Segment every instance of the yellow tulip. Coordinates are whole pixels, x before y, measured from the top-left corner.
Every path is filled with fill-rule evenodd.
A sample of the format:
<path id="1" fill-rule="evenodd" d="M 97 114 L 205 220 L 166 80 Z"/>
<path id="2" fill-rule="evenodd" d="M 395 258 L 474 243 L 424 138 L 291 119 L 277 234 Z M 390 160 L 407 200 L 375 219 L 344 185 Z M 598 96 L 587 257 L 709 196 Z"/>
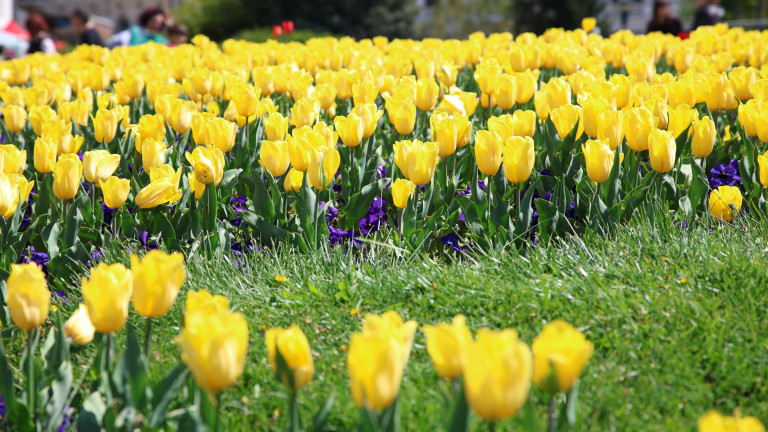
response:
<path id="1" fill-rule="evenodd" d="M 329 83 L 324 83 L 315 85 L 315 89 L 313 94 L 313 98 L 317 101 L 321 109 L 328 111 L 335 104 L 337 92 L 336 88 L 333 84 Z"/>
<path id="2" fill-rule="evenodd" d="M 173 107 L 172 117 L 173 121 L 171 125 L 174 130 L 175 131 L 180 134 L 186 134 L 191 127 L 191 121 L 192 117 L 197 111 L 197 106 L 194 102 L 178 99 Z"/>
<path id="3" fill-rule="evenodd" d="M 359 116 L 362 120 L 364 127 L 363 138 L 368 138 L 374 134 L 379 121 L 383 114 L 383 111 L 378 109 L 376 105 L 372 103 L 368 104 L 356 105 L 351 112 Z"/>
<path id="4" fill-rule="evenodd" d="M 63 200 L 74 198 L 79 188 L 83 170 L 83 166 L 77 155 L 69 153 L 61 156 L 56 163 L 53 170 L 53 190 L 56 197 Z"/>
<path id="5" fill-rule="evenodd" d="M 640 152 L 648 149 L 648 135 L 654 127 L 653 113 L 647 107 L 642 106 L 626 110 L 623 115 L 624 129 L 627 142 L 630 148 L 638 152 Z"/>
<path id="6" fill-rule="evenodd" d="M 549 110 L 551 110 L 563 105 L 571 103 L 571 88 L 568 82 L 562 78 L 552 78 L 547 82 L 545 95 L 546 99 L 546 104 Z"/>
<path id="7" fill-rule="evenodd" d="M 304 176 L 304 172 L 300 171 L 296 169 L 291 169 L 286 175 L 283 181 L 284 190 L 287 192 L 295 191 L 299 191 L 303 185 Z"/>
<path id="8" fill-rule="evenodd" d="M 498 133 L 482 130 L 475 132 L 475 157 L 477 166 L 481 173 L 489 176 L 493 176 L 497 173 L 502 161 L 502 140 Z"/>
<path id="9" fill-rule="evenodd" d="M 750 87 L 753 83 L 757 82 L 758 76 L 758 70 L 753 68 L 740 66 L 739 67 L 735 67 L 728 73 L 728 78 L 733 87 L 735 97 L 740 100 L 750 100 L 753 96 Z"/>
<path id="10" fill-rule="evenodd" d="M 710 155 L 714 146 L 717 132 L 713 121 L 707 116 L 702 117 L 704 118 L 694 120 L 692 128 L 692 140 L 691 147 L 693 155 L 700 158 L 706 157 Z"/>
<path id="11" fill-rule="evenodd" d="M 86 181 L 99 185 L 99 181 L 108 179 L 112 175 L 119 165 L 120 161 L 120 155 L 112 154 L 105 150 L 86 151 L 83 156 L 83 171 Z"/>
<path id="12" fill-rule="evenodd" d="M 758 155 L 757 159 L 759 166 L 759 175 L 761 184 L 765 187 L 768 187 L 768 150 L 766 153 Z"/>
<path id="13" fill-rule="evenodd" d="M 504 110 L 510 110 L 515 104 L 517 96 L 517 82 L 514 76 L 506 74 L 502 74 L 496 83 L 493 95 L 495 98 L 495 102 L 498 107 Z"/>
<path id="14" fill-rule="evenodd" d="M 230 311 L 230 303 L 228 298 L 220 295 L 212 295 L 206 290 L 188 292 L 186 296 L 184 316 L 184 324 L 188 325 L 194 321 L 206 316 L 218 313 Z"/>
<path id="15" fill-rule="evenodd" d="M 463 374 L 464 368 L 464 356 L 467 348 L 472 342 L 472 335 L 466 325 L 464 315 L 456 315 L 451 324 L 445 323 L 424 326 L 423 330 L 426 336 L 426 348 L 432 362 L 439 375 L 444 378 L 451 380 L 459 377 Z"/>
<path id="16" fill-rule="evenodd" d="M 182 194 L 179 188 L 179 184 L 181 177 L 181 168 L 175 171 L 167 164 L 162 166 L 153 168 L 150 172 L 150 184 L 145 187 L 136 195 L 135 200 L 136 204 L 141 208 L 151 208 L 162 204 L 173 203 L 179 200 Z"/>
<path id="17" fill-rule="evenodd" d="M 708 210 L 711 215 L 719 219 L 727 221 L 732 221 L 739 212 L 741 208 L 743 199 L 740 189 L 734 186 L 721 186 L 716 189 L 711 191 L 709 197 L 709 205 Z"/>
<path id="18" fill-rule="evenodd" d="M 10 274 L 7 280 L 6 302 L 13 321 L 20 329 L 29 331 L 40 327 L 48 317 L 49 312 L 51 295 L 41 268 L 34 263 L 26 264 L 12 264 Z"/>
<path id="19" fill-rule="evenodd" d="M 238 126 L 235 124 L 221 117 L 217 117 L 210 120 L 205 123 L 205 130 L 206 136 L 205 141 L 207 146 L 212 146 L 225 153 L 232 151 L 235 143 L 236 135 L 238 131 Z"/>
<path id="20" fill-rule="evenodd" d="M 516 135 L 516 122 L 513 116 L 509 114 L 504 114 L 500 116 L 491 116 L 487 122 L 488 130 L 499 135 L 502 142 L 509 138 Z"/>
<path id="21" fill-rule="evenodd" d="M 216 187 L 219 185 L 223 177 L 224 167 L 224 155 L 222 151 L 217 148 L 201 146 L 197 146 L 192 153 L 186 152 L 185 155 L 187 160 L 193 168 L 198 181 L 206 185 L 213 183 Z"/>
<path id="22" fill-rule="evenodd" d="M 56 120 L 57 115 L 53 109 L 46 105 L 37 105 L 29 108 L 28 120 L 32 126 L 35 133 L 38 137 L 42 135 L 43 125 L 50 121 Z"/>
<path id="23" fill-rule="evenodd" d="M 7 175 L 1 172 L 0 173 L 0 215 L 6 219 L 9 219 L 16 212 L 19 201 L 19 189 L 15 181 L 14 181 Z"/>
<path id="24" fill-rule="evenodd" d="M 582 29 L 586 32 L 592 32 L 595 28 L 597 23 L 597 19 L 594 17 L 587 17 L 582 19 L 581 24 Z"/>
<path id="25" fill-rule="evenodd" d="M 143 76 L 136 74 L 129 73 L 124 76 L 122 82 L 125 86 L 125 91 L 127 95 L 130 99 L 136 99 L 140 97 L 144 89 L 145 83 Z"/>
<path id="26" fill-rule="evenodd" d="M 133 276 L 133 307 L 140 315 L 150 318 L 160 317 L 168 313 L 176 298 L 186 278 L 186 272 L 184 264 L 184 255 L 179 252 L 169 254 L 156 249 L 150 251 L 141 259 L 135 255 L 131 255 L 130 259 Z"/>
<path id="27" fill-rule="evenodd" d="M 534 93 L 536 93 L 538 80 L 538 76 L 531 72 L 524 72 L 515 74 L 517 86 L 517 91 L 516 102 L 519 104 L 526 104 L 534 97 Z"/>
<path id="28" fill-rule="evenodd" d="M 430 122 L 431 140 L 439 144 L 439 157 L 445 157 L 455 153 L 458 142 L 458 120 L 445 113 L 440 113 L 431 115 Z"/>
<path id="29" fill-rule="evenodd" d="M 195 143 L 199 145 L 208 145 L 207 138 L 207 123 L 216 116 L 209 113 L 202 113 L 198 112 L 194 114 L 193 113 L 190 124 L 192 131 L 192 136 Z"/>
<path id="30" fill-rule="evenodd" d="M 366 81 L 358 83 L 352 85 L 352 89 L 353 105 L 360 105 L 370 103 L 375 103 L 377 97 L 379 93 L 379 89 L 377 85 L 370 81 Z"/>
<path id="31" fill-rule="evenodd" d="M 437 101 L 439 93 L 439 87 L 434 78 L 430 77 L 426 78 L 421 78 L 417 81 L 415 103 L 418 108 L 423 111 L 431 111 L 434 107 Z"/>
<path id="32" fill-rule="evenodd" d="M 583 133 L 583 122 L 581 122 L 582 109 L 579 105 L 565 104 L 550 111 L 549 116 L 553 123 L 561 139 L 565 139 L 578 124 L 578 129 L 576 133 L 575 139 L 579 139 Z"/>
<path id="33" fill-rule="evenodd" d="M 713 410 L 702 416 L 698 420 L 698 432 L 765 432 L 765 428 L 758 418 L 749 416 L 744 418 L 737 412 L 735 416 L 724 416 L 718 412 Z"/>
<path id="34" fill-rule="evenodd" d="M 592 354 L 594 349 L 593 344 L 585 338 L 584 334 L 563 320 L 556 320 L 547 324 L 533 342 L 532 346 L 534 357 L 534 365 L 533 382 L 542 390 L 550 393 L 569 392 L 581 374 Z"/>
<path id="35" fill-rule="evenodd" d="M 536 92 L 534 96 L 534 107 L 537 114 L 540 120 L 547 120 L 550 114 L 551 110 L 548 104 L 548 99 L 546 89 L 543 87 L 541 91 Z"/>
<path id="36" fill-rule="evenodd" d="M 122 330 L 125 325 L 128 314 L 128 308 L 132 292 L 132 273 L 121 264 L 111 264 L 101 263 L 96 267 L 90 269 L 90 279 L 82 278 L 81 288 L 84 301 L 88 310 L 88 314 L 96 331 L 103 333 L 114 333 Z"/>
<path id="37" fill-rule="evenodd" d="M 272 141 L 281 141 L 285 139 L 288 129 L 288 119 L 278 112 L 270 115 L 264 120 L 264 130 L 267 140 Z"/>
<path id="38" fill-rule="evenodd" d="M 513 113 L 514 133 L 515 136 L 530 137 L 532 138 L 535 134 L 536 126 L 536 114 L 534 111 L 526 110 L 517 110 Z"/>
<path id="39" fill-rule="evenodd" d="M 22 174 L 26 166 L 26 158 L 27 154 L 26 150 L 19 150 L 14 144 L 6 144 L 4 145 L 0 145 L 0 170 L 6 174 Z"/>
<path id="40" fill-rule="evenodd" d="M 608 101 L 602 98 L 591 97 L 581 103 L 582 111 L 582 119 L 584 131 L 586 134 L 593 138 L 598 136 L 598 131 L 599 115 L 604 112 L 610 110 L 610 105 Z"/>
<path id="41" fill-rule="evenodd" d="M 112 176 L 104 180 L 99 180 L 99 184 L 102 191 L 104 203 L 107 207 L 114 209 L 122 207 L 127 199 L 130 189 L 130 181 L 127 179 L 122 179 Z"/>
<path id="42" fill-rule="evenodd" d="M 587 171 L 589 178 L 597 183 L 601 183 L 607 181 L 613 166 L 614 158 L 614 152 L 606 140 L 588 140 L 582 147 L 582 151 L 584 155 Z"/>
<path id="43" fill-rule="evenodd" d="M 249 339 L 248 325 L 245 316 L 239 312 L 219 311 L 221 312 L 199 313 L 195 314 L 193 319 L 187 319 L 184 327 L 175 341 L 180 347 L 182 359 L 191 371 L 196 383 L 204 390 L 210 393 L 217 393 L 233 385 L 242 374 L 245 363 Z"/>
<path id="44" fill-rule="evenodd" d="M 398 179 L 393 182 L 391 187 L 393 203 L 396 207 L 401 208 L 406 208 L 408 201 L 415 191 L 415 184 L 408 180 L 404 179 Z"/>
<path id="45" fill-rule="evenodd" d="M 430 182 L 434 174 L 439 158 L 439 145 L 434 142 L 411 141 L 405 140 L 394 143 L 395 163 L 403 174 L 404 176 L 417 185 L 424 185 Z"/>
<path id="46" fill-rule="evenodd" d="M 525 343 L 519 340 L 517 332 L 511 329 L 496 331 L 482 329 L 477 332 L 476 340 L 469 345 L 465 351 L 464 373 L 463 371 L 465 397 L 472 411 L 481 418 L 492 421 L 505 420 L 515 415 L 527 399 L 530 388 L 533 366 L 531 350 Z"/>
<path id="47" fill-rule="evenodd" d="M 624 132 L 622 116 L 622 111 L 609 110 L 602 113 L 598 116 L 597 138 L 600 140 L 607 140 L 612 150 L 614 150 L 619 147 L 624 137 Z"/>
<path id="48" fill-rule="evenodd" d="M 321 190 L 329 185 L 337 172 L 340 165 L 340 154 L 336 148 L 330 148 L 322 152 L 316 152 L 313 157 L 308 168 L 308 180 L 311 187 Z"/>
<path id="49" fill-rule="evenodd" d="M 263 141 L 261 145 L 259 164 L 267 170 L 275 177 L 281 176 L 287 171 L 290 164 L 290 157 L 288 151 L 288 143 L 284 141 Z"/>
<path id="50" fill-rule="evenodd" d="M 348 147 L 354 147 L 360 144 L 363 138 L 364 126 L 363 119 L 351 112 L 348 116 L 338 116 L 334 118 L 334 125 L 344 145 Z"/>
<path id="51" fill-rule="evenodd" d="M 138 125 L 131 125 L 132 130 L 137 136 L 136 141 L 136 149 L 140 154 L 142 151 L 141 145 L 147 138 L 151 138 L 160 141 L 164 140 L 166 135 L 165 120 L 163 116 L 159 115 L 144 114 L 139 120 Z"/>
<path id="52" fill-rule="evenodd" d="M 265 336 L 270 367 L 273 372 L 281 373 L 280 380 L 287 389 L 293 392 L 298 391 L 310 381 L 314 373 L 314 365 L 310 345 L 303 331 L 298 326 L 294 325 L 287 329 L 277 328 L 271 328 L 266 331 Z M 278 351 L 290 373 L 286 374 L 279 370 L 276 358 Z"/>
<path id="53" fill-rule="evenodd" d="M 694 120 L 698 118 L 697 110 L 685 104 L 681 104 L 672 110 L 668 110 L 669 120 L 667 128 L 672 134 L 674 138 L 676 138 L 690 127 Z"/>
<path id="54" fill-rule="evenodd" d="M 294 103 L 291 109 L 290 119 L 290 123 L 297 128 L 304 126 L 311 126 L 316 121 L 319 114 L 319 105 L 315 101 L 308 99 L 302 99 Z"/>
<path id="55" fill-rule="evenodd" d="M 15 105 L 10 105 L 3 109 L 2 112 L 4 116 L 4 120 L 7 128 L 9 132 L 17 133 L 21 131 L 26 124 L 27 118 L 27 112 L 23 107 Z"/>
<path id="56" fill-rule="evenodd" d="M 84 304 L 80 304 L 78 308 L 63 325 L 64 332 L 67 338 L 77 345 L 82 346 L 89 344 L 94 339 L 95 329 L 89 317 L 87 308 Z"/>
<path id="57" fill-rule="evenodd" d="M 165 163 L 166 155 L 168 151 L 168 148 L 165 142 L 156 140 L 153 138 L 147 138 L 141 145 L 142 149 L 141 156 L 142 158 L 143 168 L 145 172 L 149 172 L 156 167 L 161 166 Z"/>
<path id="58" fill-rule="evenodd" d="M 728 86 L 728 77 L 724 74 L 716 74 L 709 77 L 703 86 L 704 94 L 704 99 L 709 109 L 713 111 L 725 108 L 726 102 L 726 89 Z"/>
<path id="59" fill-rule="evenodd" d="M 251 84 L 241 84 L 235 92 L 234 99 L 235 106 L 237 110 L 238 115 L 248 118 L 255 114 L 260 95 L 260 90 L 256 90 Z"/>
<path id="60" fill-rule="evenodd" d="M 649 133 L 648 139 L 649 147 L 649 157 L 651 166 L 655 171 L 663 173 L 671 171 L 675 163 L 676 143 L 672 132 L 656 129 Z"/>
<path id="61" fill-rule="evenodd" d="M 395 111 L 391 114 L 394 118 L 393 124 L 398 133 L 405 135 L 410 134 L 414 129 L 416 117 L 416 106 L 412 103 L 408 103 L 396 106 Z"/>
<path id="62" fill-rule="evenodd" d="M 515 183 L 522 183 L 528 180 L 534 165 L 535 157 L 534 142 L 531 137 L 522 137 L 516 136 L 506 140 L 503 150 L 503 154 L 504 172 L 508 180 Z"/>
<path id="63" fill-rule="evenodd" d="M 119 119 L 119 115 L 116 111 L 104 109 L 99 109 L 93 119 L 94 127 L 94 135 L 97 142 L 102 143 L 111 143 L 116 134 Z"/>
<path id="64" fill-rule="evenodd" d="M 467 145 L 471 139 L 472 133 L 472 124 L 467 117 L 456 117 L 457 125 L 457 147 L 461 148 Z"/>

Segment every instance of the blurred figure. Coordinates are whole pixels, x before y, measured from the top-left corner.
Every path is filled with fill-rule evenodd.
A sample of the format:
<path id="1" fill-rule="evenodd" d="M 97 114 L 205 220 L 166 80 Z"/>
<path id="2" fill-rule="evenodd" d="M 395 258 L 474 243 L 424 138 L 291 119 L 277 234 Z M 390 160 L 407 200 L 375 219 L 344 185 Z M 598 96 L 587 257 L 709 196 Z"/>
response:
<path id="1" fill-rule="evenodd" d="M 166 27 L 170 17 L 160 8 L 151 7 L 144 10 L 139 17 L 139 25 L 135 25 L 125 30 L 115 34 L 106 41 L 110 49 L 119 46 L 130 46 L 153 42 L 166 44 L 170 41 L 161 34 Z"/>
<path id="2" fill-rule="evenodd" d="M 79 44 L 104 46 L 104 43 L 100 35 L 91 21 L 89 15 L 80 9 L 76 9 L 70 16 L 70 22 L 73 27 L 79 34 Z"/>
<path id="3" fill-rule="evenodd" d="M 693 23 L 691 30 L 694 30 L 701 26 L 710 25 L 714 25 L 720 22 L 725 15 L 725 11 L 719 4 L 719 0 L 696 0 L 695 4 L 696 6 L 696 10 Z"/>
<path id="4" fill-rule="evenodd" d="M 55 43 L 49 34 L 49 25 L 45 18 L 40 13 L 32 13 L 27 19 L 25 23 L 31 38 L 27 54 L 42 52 L 46 54 L 52 54 L 56 53 Z"/>
<path id="5" fill-rule="evenodd" d="M 182 24 L 177 23 L 172 25 L 168 29 L 168 33 L 170 41 L 169 46 L 177 46 L 188 42 L 188 31 L 187 27 Z"/>
<path id="6" fill-rule="evenodd" d="M 672 13 L 671 7 L 668 0 L 658 0 L 654 2 L 653 16 L 648 25 L 648 32 L 661 32 L 676 35 L 682 32 L 682 25 L 678 17 Z"/>

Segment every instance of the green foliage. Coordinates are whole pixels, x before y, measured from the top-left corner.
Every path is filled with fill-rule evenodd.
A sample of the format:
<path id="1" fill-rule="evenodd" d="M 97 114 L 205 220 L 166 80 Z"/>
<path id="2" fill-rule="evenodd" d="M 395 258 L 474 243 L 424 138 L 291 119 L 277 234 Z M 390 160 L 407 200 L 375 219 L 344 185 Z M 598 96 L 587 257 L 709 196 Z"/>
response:
<path id="1" fill-rule="evenodd" d="M 233 39 L 251 41 L 251 42 L 262 43 L 275 38 L 273 36 L 271 28 L 261 27 L 241 31 L 232 36 Z M 318 32 L 311 30 L 300 29 L 288 34 L 283 34 L 278 40 L 281 42 L 305 42 L 310 39 L 321 37 L 332 37 L 332 34 L 324 32 Z"/>

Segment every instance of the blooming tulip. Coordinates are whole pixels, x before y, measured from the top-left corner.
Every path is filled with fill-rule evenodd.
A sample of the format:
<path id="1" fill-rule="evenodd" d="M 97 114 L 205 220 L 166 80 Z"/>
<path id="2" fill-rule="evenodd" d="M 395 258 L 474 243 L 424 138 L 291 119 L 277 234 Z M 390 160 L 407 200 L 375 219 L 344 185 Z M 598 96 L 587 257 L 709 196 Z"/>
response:
<path id="1" fill-rule="evenodd" d="M 676 143 L 672 132 L 656 129 L 649 133 L 649 157 L 652 169 L 658 172 L 664 173 L 671 171 L 675 163 Z"/>
<path id="2" fill-rule="evenodd" d="M 668 110 L 669 118 L 669 122 L 667 128 L 672 134 L 673 138 L 677 138 L 682 133 L 688 129 L 697 117 L 697 110 L 685 104 L 681 104 L 672 110 Z"/>
<path id="3" fill-rule="evenodd" d="M 102 191 L 104 203 L 107 207 L 114 209 L 122 207 L 127 199 L 130 189 L 130 181 L 127 179 L 122 179 L 112 176 L 104 180 L 99 180 L 99 184 Z"/>
<path id="4" fill-rule="evenodd" d="M 711 215 L 717 218 L 727 221 L 732 221 L 741 209 L 743 197 L 739 188 L 735 186 L 721 186 L 716 189 L 711 191 L 709 197 L 709 205 L 708 210 Z"/>
<path id="5" fill-rule="evenodd" d="M 475 157 L 478 168 L 482 174 L 493 176 L 497 173 L 502 161 L 502 143 L 501 138 L 497 133 L 483 130 L 475 132 Z"/>
<path id="6" fill-rule="evenodd" d="M 394 205 L 399 208 L 406 208 L 408 201 L 415 191 L 415 184 L 408 180 L 404 179 L 396 179 L 392 184 L 392 196 Z"/>
<path id="7" fill-rule="evenodd" d="M 3 145 L 0 145 L 0 163 L 0 170 L 6 174 L 22 174 L 26 166 L 26 158 L 27 154 L 26 150 L 19 150 L 14 144 L 7 144 Z"/>
<path id="8" fill-rule="evenodd" d="M 82 346 L 89 344 L 94 339 L 95 329 L 89 317 L 87 308 L 84 304 L 80 304 L 78 308 L 64 324 L 63 328 L 67 338 L 77 345 Z"/>
<path id="9" fill-rule="evenodd" d="M 757 157 L 759 168 L 759 175 L 761 184 L 765 187 L 768 187 L 768 150 L 763 154 L 759 154 Z"/>
<path id="10" fill-rule="evenodd" d="M 27 118 L 27 112 L 23 107 L 15 105 L 10 105 L 2 110 L 6 126 L 9 132 L 17 133 L 21 131 L 26 124 Z"/>
<path id="11" fill-rule="evenodd" d="M 405 103 L 407 104 L 397 105 L 393 114 L 394 120 L 393 124 L 398 133 L 405 135 L 410 134 L 414 129 L 416 117 L 416 106 L 412 103 Z"/>
<path id="12" fill-rule="evenodd" d="M 287 329 L 277 328 L 271 328 L 266 331 L 265 336 L 269 362 L 271 370 L 280 374 L 280 380 L 285 387 L 294 392 L 299 390 L 310 381 L 314 373 L 314 364 L 309 343 L 305 335 L 298 326 L 294 325 Z M 284 371 L 280 370 L 276 359 L 278 352 L 288 370 Z"/>
<path id="13" fill-rule="evenodd" d="M 296 169 L 291 169 L 286 175 L 283 181 L 283 187 L 286 192 L 296 191 L 300 190 L 303 185 L 304 176 L 304 172 L 300 171 Z"/>
<path id="14" fill-rule="evenodd" d="M 95 138 L 98 143 L 111 143 L 115 136 L 117 130 L 119 115 L 116 111 L 105 109 L 99 109 L 93 119 L 94 127 L 94 134 Z"/>
<path id="15" fill-rule="evenodd" d="M 598 117 L 597 136 L 598 140 L 607 140 L 608 143 L 612 150 L 617 149 L 623 140 L 624 134 L 622 118 L 622 112 L 614 110 L 603 111 Z"/>
<path id="16" fill-rule="evenodd" d="M 51 295 L 47 287 L 45 277 L 40 267 L 34 263 L 26 264 L 12 264 L 10 274 L 7 280 L 6 302 L 13 321 L 19 328 L 27 331 L 40 327 L 48 317 Z"/>
<path id="17" fill-rule="evenodd" d="M 446 113 L 440 113 L 431 115 L 430 122 L 431 140 L 439 144 L 439 157 L 445 157 L 455 153 L 458 142 L 458 120 L 454 118 Z"/>
<path id="18" fill-rule="evenodd" d="M 423 111 L 431 111 L 434 107 L 437 101 L 439 92 L 439 87 L 433 78 L 429 77 L 430 78 L 421 78 L 417 81 L 415 103 L 418 108 Z"/>
<path id="19" fill-rule="evenodd" d="M 378 110 L 376 105 L 370 102 L 369 104 L 357 105 L 352 109 L 352 113 L 358 115 L 362 120 L 364 127 L 363 138 L 367 138 L 373 135 L 377 127 L 379 121 L 383 114 L 383 110 Z"/>
<path id="20" fill-rule="evenodd" d="M 464 368 L 464 357 L 466 349 L 472 342 L 472 336 L 466 325 L 464 315 L 458 315 L 454 317 L 452 324 L 442 323 L 433 326 L 429 325 L 424 327 L 423 330 L 426 336 L 426 348 L 438 374 L 442 377 L 448 379 L 455 379 L 462 375 Z"/>
<path id="21" fill-rule="evenodd" d="M 541 389 L 549 393 L 569 392 L 585 367 L 593 352 L 594 348 L 593 344 L 585 338 L 584 334 L 563 320 L 556 320 L 547 324 L 542 331 L 534 340 L 532 346 L 534 357 L 534 365 L 533 382 Z"/>
<path id="22" fill-rule="evenodd" d="M 115 264 L 109 265 L 101 262 L 97 267 L 91 269 L 90 279 L 82 278 L 82 294 L 91 320 L 96 331 L 103 333 L 114 333 L 119 331 L 124 327 L 128 314 L 128 308 L 132 292 L 132 273 L 121 264 Z"/>
<path id="23" fill-rule="evenodd" d="M 35 168 L 38 172 L 43 173 L 52 172 L 56 164 L 57 152 L 57 143 L 49 138 L 36 138 L 34 146 L 34 162 Z"/>
<path id="24" fill-rule="evenodd" d="M 533 168 L 535 159 L 534 142 L 531 137 L 521 137 L 518 136 L 510 138 L 505 142 L 503 150 L 504 173 L 510 182 L 521 183 L 527 181 Z"/>
<path id="25" fill-rule="evenodd" d="M 582 111 L 580 106 L 569 104 L 564 104 L 550 111 L 549 116 L 553 123 L 561 139 L 565 139 L 578 123 L 578 129 L 575 138 L 579 139 L 583 133 L 583 122 L 581 122 L 581 115 Z"/>
<path id="26" fill-rule="evenodd" d="M 205 123 L 205 133 L 206 135 L 205 142 L 207 146 L 216 148 L 222 152 L 229 152 L 233 149 L 238 128 L 236 124 L 232 123 L 221 117 L 217 117 L 210 120 Z"/>
<path id="27" fill-rule="evenodd" d="M 85 179 L 89 182 L 99 184 L 99 181 L 108 179 L 114 172 L 117 168 L 120 162 L 120 155 L 111 154 L 106 150 L 85 151 L 83 158 L 83 172 Z"/>
<path id="28" fill-rule="evenodd" d="M 321 152 L 316 152 L 312 159 L 308 168 L 308 180 L 311 187 L 321 190 L 330 184 L 337 172 L 340 164 L 340 154 L 336 148 L 331 148 Z"/>
<path id="29" fill-rule="evenodd" d="M 242 116 L 247 118 L 253 116 L 255 113 L 260 94 L 260 91 L 255 89 L 251 84 L 242 84 L 236 89 L 234 97 L 234 102 L 239 116 Z"/>
<path id="30" fill-rule="evenodd" d="M 623 116 L 625 137 L 630 148 L 638 152 L 640 152 L 648 149 L 648 135 L 654 127 L 653 113 L 647 107 L 641 106 L 625 110 Z"/>
<path id="31" fill-rule="evenodd" d="M 284 141 L 263 141 L 261 146 L 259 164 L 271 173 L 275 177 L 281 176 L 288 170 L 290 163 L 290 157 L 288 151 L 288 143 Z"/>
<path id="32" fill-rule="evenodd" d="M 711 154 L 715 141 L 717 132 L 713 121 L 707 116 L 702 117 L 704 118 L 694 120 L 692 128 L 692 141 L 691 145 L 693 156 L 701 158 L 706 157 Z"/>
<path id="33" fill-rule="evenodd" d="M 395 163 L 403 174 L 404 176 L 417 185 L 424 185 L 430 182 L 434 174 L 439 158 L 439 146 L 436 142 L 407 141 L 399 141 L 394 144 L 395 159 Z"/>
<path id="34" fill-rule="evenodd" d="M 360 144 L 363 138 L 364 126 L 363 119 L 351 112 L 348 116 L 338 116 L 334 118 L 334 125 L 344 145 L 348 147 L 354 147 Z"/>
<path id="35" fill-rule="evenodd" d="M 56 197 L 63 200 L 74 198 L 79 188 L 84 166 L 76 154 L 64 154 L 57 161 L 53 171 L 53 192 Z"/>
<path id="36" fill-rule="evenodd" d="M 133 307 L 140 315 L 150 318 L 163 316 L 170 310 L 186 278 L 186 273 L 183 254 L 178 252 L 169 254 L 159 250 L 151 250 L 141 259 L 135 255 L 131 255 L 131 269 L 133 273 Z"/>
<path id="37" fill-rule="evenodd" d="M 698 419 L 698 432 L 765 432 L 765 428 L 761 422 L 755 417 L 741 417 L 738 412 L 735 416 L 724 416 L 716 411 L 710 411 Z"/>
<path id="38" fill-rule="evenodd" d="M 582 151 L 584 155 L 587 171 L 589 178 L 597 183 L 602 183 L 608 180 L 613 166 L 614 158 L 614 151 L 611 149 L 606 140 L 588 140 L 582 147 Z"/>
<path id="39" fill-rule="evenodd" d="M 294 103 L 293 107 L 291 108 L 290 123 L 294 126 L 298 128 L 309 125 L 310 126 L 315 122 L 319 114 L 319 105 L 314 101 L 307 99 L 301 99 Z"/>
<path id="40" fill-rule="evenodd" d="M 272 113 L 264 121 L 264 130 L 267 140 L 272 141 L 280 141 L 285 139 L 288 128 L 288 118 L 279 113 Z"/>
<path id="41" fill-rule="evenodd" d="M 223 177 L 224 163 L 224 156 L 222 151 L 214 147 L 209 147 L 199 146 L 194 149 L 192 153 L 186 152 L 185 155 L 187 160 L 191 165 L 195 173 L 197 180 L 202 183 L 207 185 L 212 183 L 218 187 Z"/>

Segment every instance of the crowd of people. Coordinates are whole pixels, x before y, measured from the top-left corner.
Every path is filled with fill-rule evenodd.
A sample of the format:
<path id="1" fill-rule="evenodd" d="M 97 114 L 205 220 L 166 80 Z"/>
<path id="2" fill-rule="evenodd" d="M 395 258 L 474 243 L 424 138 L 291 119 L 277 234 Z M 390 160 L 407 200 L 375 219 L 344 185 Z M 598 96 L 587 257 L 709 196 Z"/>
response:
<path id="1" fill-rule="evenodd" d="M 676 35 L 686 32 L 679 18 L 673 13 L 669 0 L 656 0 L 654 3 L 652 18 L 648 25 L 647 32 L 662 32 Z M 688 31 L 692 31 L 701 26 L 717 24 L 722 20 L 725 14 L 724 10 L 719 4 L 719 0 L 695 0 L 696 9 L 691 27 Z"/>
<path id="2" fill-rule="evenodd" d="M 149 42 L 153 42 L 171 45 L 179 45 L 187 42 L 187 28 L 183 25 L 175 22 L 171 14 L 159 8 L 152 7 L 144 10 L 139 17 L 137 24 L 114 34 L 104 41 L 92 22 L 88 14 L 82 10 L 75 10 L 68 19 L 72 27 L 77 33 L 77 44 L 83 44 L 111 47 L 137 45 Z M 25 24 L 30 35 L 30 42 L 27 54 L 39 52 L 49 54 L 57 52 L 56 46 L 50 32 L 50 26 L 44 16 L 39 13 L 33 13 L 28 16 Z"/>

